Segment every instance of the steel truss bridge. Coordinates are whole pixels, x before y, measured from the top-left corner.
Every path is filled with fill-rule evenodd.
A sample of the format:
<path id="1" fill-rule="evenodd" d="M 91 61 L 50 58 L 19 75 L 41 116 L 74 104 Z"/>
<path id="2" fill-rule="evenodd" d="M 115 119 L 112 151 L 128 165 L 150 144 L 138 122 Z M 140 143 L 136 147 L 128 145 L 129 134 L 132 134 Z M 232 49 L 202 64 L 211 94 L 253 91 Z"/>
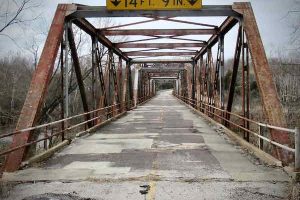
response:
<path id="1" fill-rule="evenodd" d="M 69 142 L 69 134 L 76 132 L 78 136 L 91 132 L 151 99 L 156 94 L 155 79 L 174 79 L 174 88 L 173 95 L 196 111 L 201 113 L 230 129 L 243 132 L 244 140 L 249 142 L 251 136 L 257 139 L 260 145 L 256 148 L 263 150 L 263 144 L 269 143 L 272 147 L 271 155 L 286 165 L 292 164 L 296 172 L 300 167 L 299 142 L 299 129 L 286 129 L 286 122 L 276 89 L 253 11 L 249 3 L 235 3 L 228 6 L 204 6 L 202 10 L 154 11 L 107 11 L 105 7 L 89 6 L 73 4 L 59 4 L 52 23 L 37 67 L 33 75 L 27 97 L 14 132 L 1 135 L 0 138 L 13 137 L 13 141 L 9 148 L 0 153 L 6 159 L 2 166 L 4 172 L 13 172 L 17 170 L 29 159 L 29 150 L 32 145 L 44 142 L 47 149 L 54 138 L 60 143 Z M 61 70 L 61 87 L 60 91 L 62 98 L 53 103 L 55 108 L 60 110 L 61 119 L 45 124 L 39 124 L 44 104 L 56 63 L 59 63 Z M 90 36 L 92 47 L 91 59 L 92 83 L 92 89 L 87 89 L 75 41 L 74 26 L 80 29 Z M 238 26 L 237 39 L 235 45 L 235 50 L 229 89 L 227 95 L 224 87 L 224 78 L 225 74 L 224 63 L 224 38 L 228 32 Z M 249 71 L 251 66 L 253 68 L 265 117 L 267 123 L 257 122 L 250 118 L 250 90 Z M 73 71 L 76 77 L 75 88 L 79 88 L 83 112 L 73 116 L 69 115 L 69 102 L 71 85 L 69 71 Z M 142 24 L 157 21 L 172 22 L 197 26 L 197 29 L 125 29 L 129 26 Z M 93 18 L 114 18 L 116 17 L 144 17 L 142 21 L 102 28 L 95 27 L 88 19 Z M 177 17 L 227 17 L 220 26 L 178 19 Z M 240 115 L 232 112 L 235 90 L 238 76 L 242 76 L 241 97 L 242 111 Z M 108 38 L 112 36 L 143 36 L 148 38 L 113 42 Z M 181 36 L 202 35 L 210 36 L 209 40 L 188 39 Z M 108 52 L 105 61 L 101 58 L 103 45 Z M 182 42 L 154 43 L 160 39 L 165 39 Z M 44 137 L 33 137 L 36 132 L 45 133 Z M 267 129 L 269 134 L 260 133 L 263 128 Z M 216 56 L 212 50 L 213 46 L 217 48 Z M 165 56 L 172 57 L 172 59 L 158 59 Z M 49 136 L 49 130 L 53 130 Z"/>

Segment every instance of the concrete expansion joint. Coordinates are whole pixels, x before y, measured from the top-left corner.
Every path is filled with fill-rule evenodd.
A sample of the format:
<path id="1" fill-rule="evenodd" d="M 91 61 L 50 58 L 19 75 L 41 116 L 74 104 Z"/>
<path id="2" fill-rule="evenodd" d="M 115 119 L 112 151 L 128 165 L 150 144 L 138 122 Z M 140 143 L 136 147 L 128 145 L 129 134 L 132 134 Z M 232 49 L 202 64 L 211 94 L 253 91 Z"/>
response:
<path id="1" fill-rule="evenodd" d="M 122 178 L 89 178 L 85 179 L 69 180 L 62 180 L 64 179 L 52 181 L 53 180 L 36 180 L 14 181 L 9 181 L 9 183 L 13 185 L 24 184 L 50 183 L 80 183 L 84 181 L 90 182 L 93 183 L 115 183 L 136 182 L 167 182 L 188 183 L 209 183 L 209 182 L 213 183 L 217 182 L 222 183 L 228 183 L 232 182 L 237 183 L 268 183 L 272 184 L 283 183 L 290 183 L 290 181 L 283 181 L 277 180 L 279 181 L 257 180 L 238 180 L 231 178 L 184 178 L 162 177 L 157 175 L 155 176 L 134 177 Z"/>

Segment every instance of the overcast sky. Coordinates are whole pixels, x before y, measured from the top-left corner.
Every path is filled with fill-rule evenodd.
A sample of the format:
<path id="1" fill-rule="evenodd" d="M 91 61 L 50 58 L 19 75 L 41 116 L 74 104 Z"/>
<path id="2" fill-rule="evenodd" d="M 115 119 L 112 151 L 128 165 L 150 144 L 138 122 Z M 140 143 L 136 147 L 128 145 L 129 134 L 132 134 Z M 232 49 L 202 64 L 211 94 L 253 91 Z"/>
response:
<path id="1" fill-rule="evenodd" d="M 295 2 L 300 0 L 249 0 L 252 4 L 265 48 L 268 55 L 277 53 L 277 51 L 281 51 L 282 53 L 287 52 L 292 48 L 290 41 L 290 36 L 293 31 L 292 25 L 295 23 L 295 19 L 294 12 L 288 15 L 288 11 L 295 9 L 296 4 Z M 42 49 L 44 42 L 46 33 L 53 17 L 56 7 L 58 3 L 78 3 L 88 5 L 105 5 L 105 0 L 43 0 L 40 7 L 37 9 L 33 9 L 25 14 L 25 17 L 35 16 L 39 14 L 41 15 L 39 19 L 21 26 L 16 25 L 11 27 L 4 32 L 7 36 L 0 35 L 0 56 L 5 56 L 13 52 L 28 53 L 27 50 L 31 45 L 34 40 L 40 45 L 40 49 Z M 225 44 L 228 52 L 225 56 L 227 57 L 231 57 L 233 51 L 236 38 L 236 33 L 233 33 L 227 37 Z M 228 0 L 203 0 L 203 4 L 208 5 L 218 4 L 222 5 L 231 4 L 236 1 Z M 205 18 L 200 21 L 202 22 L 216 24 L 220 23 L 222 19 Z M 172 28 L 171 24 L 167 27 L 167 24 L 162 23 L 154 28 L 158 28 Z M 118 19 L 118 23 L 132 21 L 133 19 L 125 20 L 127 19 L 122 19 L 122 21 Z M 194 18 L 190 18 L 191 21 L 197 21 L 200 19 Z M 0 2 L 4 3 L 9 0 L 0 0 Z M 16 41 L 14 42 L 6 36 L 13 38 Z M 153 25 L 149 24 L 145 27 L 153 27 Z M 142 28 L 140 26 L 133 28 Z M 0 5 L 0 12 L 1 10 L 1 3 Z"/>

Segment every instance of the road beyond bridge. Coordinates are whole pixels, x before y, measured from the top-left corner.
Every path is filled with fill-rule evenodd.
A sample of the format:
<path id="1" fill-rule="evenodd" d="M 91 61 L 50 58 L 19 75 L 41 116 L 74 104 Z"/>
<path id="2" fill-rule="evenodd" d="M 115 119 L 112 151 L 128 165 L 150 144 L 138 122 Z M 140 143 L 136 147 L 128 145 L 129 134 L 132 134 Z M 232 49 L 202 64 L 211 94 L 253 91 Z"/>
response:
<path id="1" fill-rule="evenodd" d="M 170 91 L 164 91 L 159 93 L 147 103 L 134 110 L 128 112 L 126 116 L 100 129 L 93 134 L 76 139 L 72 144 L 57 154 L 52 158 L 39 166 L 29 168 L 12 173 L 3 174 L 3 180 L 22 182 L 16 186 L 5 200 L 16 200 L 25 198 L 36 199 L 42 194 L 48 193 L 48 197 L 54 194 L 74 195 L 82 198 L 101 199 L 129 199 L 133 200 L 152 199 L 170 200 L 177 199 L 237 199 L 251 200 L 284 199 L 288 194 L 288 177 L 281 168 L 267 167 L 228 139 L 226 135 L 221 133 L 219 128 L 209 125 L 204 119 L 193 113 L 173 96 Z M 146 197 L 140 194 L 140 185 L 149 185 L 150 188 Z M 28 198 L 33 195 L 39 196 Z"/>

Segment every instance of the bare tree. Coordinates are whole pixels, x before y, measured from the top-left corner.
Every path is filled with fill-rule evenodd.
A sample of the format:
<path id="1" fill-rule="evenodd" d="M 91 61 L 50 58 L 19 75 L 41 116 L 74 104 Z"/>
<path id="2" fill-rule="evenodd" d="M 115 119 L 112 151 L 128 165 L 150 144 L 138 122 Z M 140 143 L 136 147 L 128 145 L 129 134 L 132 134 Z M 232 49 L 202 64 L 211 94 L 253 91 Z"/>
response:
<path id="1" fill-rule="evenodd" d="M 26 96 L 26 92 L 29 86 L 30 81 L 32 72 L 32 69 L 28 59 L 23 57 L 18 54 L 14 54 L 14 55 L 3 58 L 0 59 L 0 79 L 5 81 L 1 81 L 0 86 L 0 124 L 5 125 L 9 125 L 13 124 L 16 120 L 22 107 L 24 101 Z M 10 119 L 9 121 L 3 119 L 5 118 Z"/>
<path id="2" fill-rule="evenodd" d="M 4 36 L 9 38 L 10 39 L 18 46 L 13 37 L 6 33 L 5 32 L 8 28 L 17 25 L 21 26 L 23 24 L 34 21 L 40 17 L 40 14 L 34 14 L 33 10 L 41 6 L 41 1 L 33 0 L 3 0 L 0 4 L 0 36 Z"/>
<path id="3" fill-rule="evenodd" d="M 33 61 L 34 69 L 36 69 L 38 63 L 39 53 L 39 43 L 38 43 L 36 38 L 34 37 L 33 37 L 31 42 L 26 43 L 27 48 L 26 48 L 30 53 L 32 55 Z"/>
<path id="4" fill-rule="evenodd" d="M 298 52 L 300 52 L 300 1 L 298 0 L 294 0 L 295 7 L 294 5 L 293 9 L 289 10 L 286 16 L 287 17 L 291 18 L 291 21 L 293 22 L 290 22 L 293 30 L 292 31 L 291 38 L 291 42 L 294 47 L 295 45 L 295 50 Z"/>

